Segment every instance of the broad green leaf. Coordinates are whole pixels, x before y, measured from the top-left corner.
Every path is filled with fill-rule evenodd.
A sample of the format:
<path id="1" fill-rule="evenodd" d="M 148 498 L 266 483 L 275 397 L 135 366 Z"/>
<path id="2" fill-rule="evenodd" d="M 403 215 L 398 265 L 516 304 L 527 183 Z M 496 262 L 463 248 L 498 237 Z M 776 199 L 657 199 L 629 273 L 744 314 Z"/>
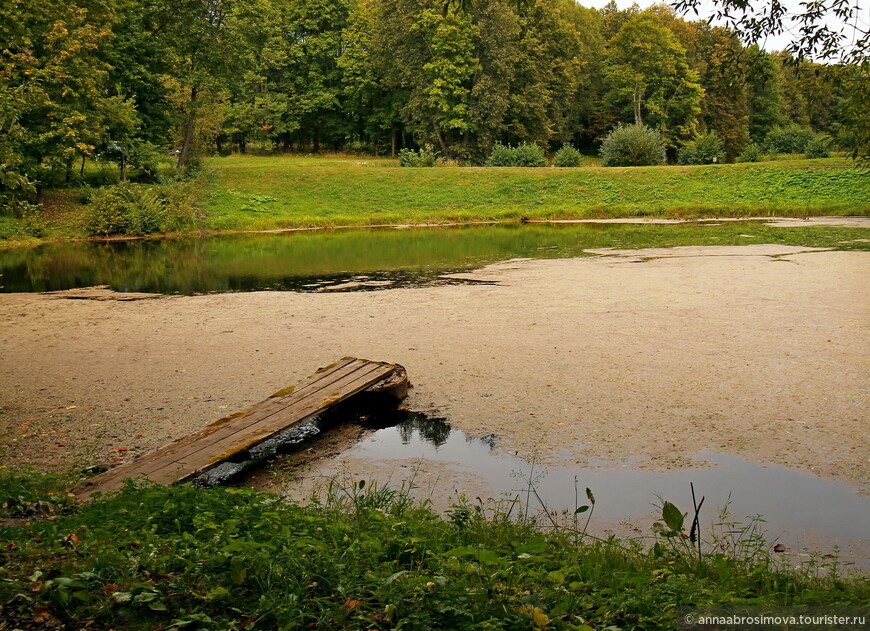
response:
<path id="1" fill-rule="evenodd" d="M 676 506 L 669 502 L 665 501 L 662 510 L 662 516 L 665 522 L 670 529 L 675 532 L 679 532 L 683 529 L 684 515 Z"/>

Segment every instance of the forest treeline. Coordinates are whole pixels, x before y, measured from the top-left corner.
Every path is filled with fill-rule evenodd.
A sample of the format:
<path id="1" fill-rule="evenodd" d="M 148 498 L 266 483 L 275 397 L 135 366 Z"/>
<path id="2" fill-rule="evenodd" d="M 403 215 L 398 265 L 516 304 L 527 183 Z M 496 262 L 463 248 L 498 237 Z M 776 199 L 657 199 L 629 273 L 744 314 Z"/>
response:
<path id="1" fill-rule="evenodd" d="M 640 123 L 661 130 L 671 154 L 702 133 L 713 132 L 722 140 L 728 159 L 777 128 L 796 126 L 830 135 L 849 149 L 858 146 L 855 118 L 867 117 L 850 86 L 867 83 L 864 66 L 794 63 L 788 56 L 742 46 L 734 31 L 678 17 L 667 5 L 619 10 L 614 4 L 597 11 L 566 0 L 15 0 L 0 6 L 0 193 L 7 201 L 73 179 L 88 159 L 116 161 L 123 174 L 130 165 L 148 174 L 156 160 L 174 150 L 182 164 L 194 153 L 245 151 L 250 143 L 266 143 L 287 151 L 351 151 L 394 156 L 400 148 L 432 144 L 445 158 L 482 164 L 496 143 L 536 143 L 549 150 L 570 142 L 580 148 L 595 146 L 617 123 Z"/>

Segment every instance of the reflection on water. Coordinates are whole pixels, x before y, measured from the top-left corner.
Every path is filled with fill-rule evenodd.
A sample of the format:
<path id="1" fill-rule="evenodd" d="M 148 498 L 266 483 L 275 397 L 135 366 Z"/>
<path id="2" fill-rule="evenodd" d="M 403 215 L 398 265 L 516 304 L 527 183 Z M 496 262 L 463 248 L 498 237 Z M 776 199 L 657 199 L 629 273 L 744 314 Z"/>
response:
<path id="1" fill-rule="evenodd" d="M 795 245 L 825 245 L 842 249 L 863 248 L 866 244 L 853 239 L 865 233 L 847 228 L 770 228 L 761 223 L 751 225 L 751 238 L 744 234 L 749 228 L 745 222 L 716 225 L 700 223 L 669 225 L 589 224 L 535 224 L 403 229 L 355 229 L 112 242 L 51 243 L 34 248 L 0 249 L 0 292 L 37 292 L 105 285 L 116 291 L 176 294 L 271 290 L 320 291 L 360 290 L 464 281 L 438 279 L 446 273 L 465 271 L 512 258 L 561 258 L 583 256 L 585 249 L 607 247 L 634 248 L 716 244 L 787 243 Z"/>
<path id="2" fill-rule="evenodd" d="M 398 411 L 404 419 L 393 427 L 403 447 L 408 447 L 418 441 L 422 441 L 433 446 L 436 450 L 446 444 L 451 435 L 451 428 L 445 419 L 431 418 L 419 413 Z M 389 428 L 384 428 L 379 433 L 384 432 Z M 454 438 L 457 433 L 453 432 Z"/>
<path id="3" fill-rule="evenodd" d="M 691 506 L 690 481 L 706 498 L 704 510 L 707 523 L 716 518 L 718 510 L 730 502 L 730 513 L 739 518 L 763 515 L 769 537 L 788 540 L 790 535 L 810 530 L 832 538 L 866 538 L 870 530 L 870 498 L 859 496 L 855 488 L 825 480 L 807 472 L 776 465 L 764 465 L 704 450 L 696 458 L 716 465 L 665 472 L 655 472 L 616 468 L 589 468 L 581 466 L 535 466 L 496 448 L 492 437 L 475 439 L 449 427 L 442 419 L 429 420 L 423 415 L 412 413 L 395 427 L 381 428 L 343 455 L 365 460 L 385 462 L 412 459 L 420 459 L 442 463 L 450 468 L 479 477 L 488 485 L 491 497 L 525 495 L 529 474 L 533 476 L 535 489 L 550 510 L 574 510 L 576 476 L 581 489 L 589 486 L 596 496 L 595 519 L 606 522 L 636 519 L 654 512 L 659 496 L 687 509 Z"/>

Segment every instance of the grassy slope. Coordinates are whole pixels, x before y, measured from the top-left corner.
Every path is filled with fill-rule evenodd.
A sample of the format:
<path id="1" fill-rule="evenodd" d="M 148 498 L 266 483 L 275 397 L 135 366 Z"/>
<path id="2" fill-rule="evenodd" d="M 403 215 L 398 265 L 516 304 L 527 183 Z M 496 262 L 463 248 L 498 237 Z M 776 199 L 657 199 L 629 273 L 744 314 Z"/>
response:
<path id="1" fill-rule="evenodd" d="M 206 225 L 213 230 L 256 229 L 305 226 L 503 220 L 527 218 L 568 218 L 665 216 L 676 217 L 786 215 L 861 214 L 870 212 L 870 174 L 856 170 L 850 162 L 840 159 L 808 160 L 694 167 L 609 168 L 587 167 L 578 169 L 530 168 L 463 168 L 401 169 L 390 160 L 237 156 L 209 161 L 219 174 L 205 205 L 212 214 Z"/>
<path id="2" fill-rule="evenodd" d="M 214 232 L 302 227 L 518 220 L 522 217 L 541 219 L 638 217 L 787 216 L 870 214 L 870 173 L 856 169 L 853 163 L 844 159 L 796 160 L 731 165 L 610 168 L 591 166 L 575 169 L 533 168 L 442 167 L 425 169 L 399 168 L 395 159 L 317 156 L 234 156 L 206 160 L 215 177 L 205 193 L 204 205 L 208 213 L 202 228 Z M 42 239 L 59 240 L 84 236 L 81 218 L 84 209 L 76 189 L 60 189 L 46 192 Z M 34 244 L 38 242 L 18 219 L 0 216 L 0 245 Z M 100 171 L 91 175 L 110 181 L 112 174 Z"/>

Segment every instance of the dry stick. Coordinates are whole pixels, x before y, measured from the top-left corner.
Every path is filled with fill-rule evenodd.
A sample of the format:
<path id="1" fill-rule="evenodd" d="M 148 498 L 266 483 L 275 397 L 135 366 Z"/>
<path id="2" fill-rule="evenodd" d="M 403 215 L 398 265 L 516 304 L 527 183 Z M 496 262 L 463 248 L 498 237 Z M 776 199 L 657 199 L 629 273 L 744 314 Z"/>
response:
<path id="1" fill-rule="evenodd" d="M 590 502 L 590 508 L 584 528 L 581 537 L 581 541 L 587 534 L 587 530 L 596 504 L 594 496 L 589 488 L 587 486 L 586 491 L 586 495 Z"/>
<path id="2" fill-rule="evenodd" d="M 517 493 L 515 499 L 510 502 L 510 507 L 506 515 L 506 519 L 509 519 L 512 512 L 517 503 L 521 503 L 520 497 Z"/>
<path id="3" fill-rule="evenodd" d="M 530 472 L 528 480 L 527 492 L 526 505 L 524 515 L 524 521 L 528 521 L 528 513 L 530 504 L 530 500 L 534 477 L 533 476 L 535 462 L 536 461 L 532 460 L 531 465 Z"/>
<path id="4" fill-rule="evenodd" d="M 538 500 L 543 510 L 547 516 L 554 528 L 557 532 L 559 528 L 551 515 L 537 491 L 534 487 L 531 487 L 532 491 L 533 491 L 535 496 Z"/>
<path id="5" fill-rule="evenodd" d="M 574 509 L 573 517 L 574 527 L 574 542 L 576 546 L 578 540 L 577 536 L 578 530 L 578 524 L 577 511 L 579 507 L 578 480 L 578 478 L 575 474 L 574 479 L 575 502 Z"/>
<path id="6" fill-rule="evenodd" d="M 696 498 L 693 483 L 690 482 L 690 486 L 692 494 L 694 512 L 694 516 L 690 532 L 690 542 L 697 543 L 698 558 L 700 563 L 702 559 L 701 542 L 699 527 L 699 512 L 706 496 L 702 496 L 700 503 L 696 502 Z"/>

